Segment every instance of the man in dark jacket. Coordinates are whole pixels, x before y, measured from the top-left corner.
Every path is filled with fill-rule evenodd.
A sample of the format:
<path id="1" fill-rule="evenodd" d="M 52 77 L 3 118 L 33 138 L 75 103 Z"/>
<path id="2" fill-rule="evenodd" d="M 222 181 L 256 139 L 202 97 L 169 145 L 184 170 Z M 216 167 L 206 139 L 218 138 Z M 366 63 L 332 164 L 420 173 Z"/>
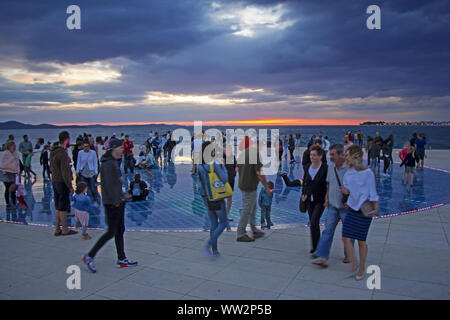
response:
<path id="1" fill-rule="evenodd" d="M 66 150 L 70 144 L 70 134 L 66 131 L 62 131 L 59 135 L 59 143 L 55 144 L 50 154 L 50 164 L 52 175 L 52 182 L 54 194 L 55 210 L 55 236 L 76 234 L 77 232 L 73 230 L 68 230 L 67 225 L 67 215 L 70 209 L 70 193 L 75 193 L 72 184 L 72 173 L 70 165 L 70 159 Z M 60 221 L 62 226 L 62 231 L 59 226 Z"/>
<path id="2" fill-rule="evenodd" d="M 100 176 L 101 182 L 101 192 L 103 204 L 105 209 L 106 221 L 108 228 L 107 232 L 103 234 L 88 254 L 83 255 L 82 260 L 91 272 L 95 273 L 96 271 L 94 260 L 96 254 L 110 239 L 115 238 L 116 249 L 118 258 L 116 265 L 120 268 L 137 265 L 137 261 L 127 260 L 124 250 L 124 240 L 123 235 L 125 230 L 124 221 L 124 216 L 125 206 L 124 195 L 122 191 L 122 185 L 123 179 L 120 172 L 119 161 L 121 158 L 124 150 L 122 141 L 118 139 L 114 138 L 109 141 L 108 150 L 101 158 Z"/>

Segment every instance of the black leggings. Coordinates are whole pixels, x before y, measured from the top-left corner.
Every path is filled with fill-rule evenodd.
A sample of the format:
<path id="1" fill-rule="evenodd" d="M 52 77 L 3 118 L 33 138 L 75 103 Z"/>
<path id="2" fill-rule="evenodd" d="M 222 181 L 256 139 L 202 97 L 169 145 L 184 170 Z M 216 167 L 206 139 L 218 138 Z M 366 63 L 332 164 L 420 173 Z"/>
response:
<path id="1" fill-rule="evenodd" d="M 117 255 L 119 260 L 123 260 L 126 259 L 124 248 L 124 239 L 123 235 L 125 231 L 124 220 L 124 214 L 125 206 L 123 202 L 118 208 L 112 205 L 104 205 L 105 209 L 106 220 L 108 227 L 107 232 L 103 234 L 88 254 L 89 257 L 94 258 L 97 253 L 108 241 L 114 237 L 116 246 Z"/>
<path id="2" fill-rule="evenodd" d="M 290 154 L 290 158 L 292 162 L 294 159 L 294 149 L 290 148 L 289 150 Z"/>
<path id="3" fill-rule="evenodd" d="M 389 156 L 384 156 L 383 159 L 384 166 L 384 170 L 383 171 L 385 175 L 390 165 L 390 161 Z"/>
<path id="4" fill-rule="evenodd" d="M 10 203 L 9 197 L 11 197 L 11 198 L 13 205 L 16 205 L 16 197 L 15 192 L 9 192 L 10 186 L 15 183 L 11 182 L 4 182 L 5 189 L 4 196 L 6 204 L 9 205 Z"/>
<path id="5" fill-rule="evenodd" d="M 307 200 L 306 204 L 310 222 L 310 228 L 312 244 L 312 252 L 315 252 L 320 239 L 320 219 L 323 213 L 324 209 L 324 207 L 323 202 L 312 202 L 308 200 Z"/>
<path id="6" fill-rule="evenodd" d="M 283 174 L 282 177 L 287 187 L 298 187 L 302 185 L 300 181 L 301 180 L 296 180 L 290 181 L 288 177 L 286 176 L 288 175 Z"/>

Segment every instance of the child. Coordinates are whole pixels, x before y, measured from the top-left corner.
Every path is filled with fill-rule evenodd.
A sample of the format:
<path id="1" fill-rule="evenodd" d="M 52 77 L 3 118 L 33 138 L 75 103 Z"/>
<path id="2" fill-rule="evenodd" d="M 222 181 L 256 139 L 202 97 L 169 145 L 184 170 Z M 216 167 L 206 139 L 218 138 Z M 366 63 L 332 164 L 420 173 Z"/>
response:
<path id="1" fill-rule="evenodd" d="M 411 146 L 410 142 L 408 140 L 404 145 L 403 149 L 400 151 L 399 156 L 400 160 L 403 162 L 409 152 L 409 150 Z"/>
<path id="2" fill-rule="evenodd" d="M 415 148 L 410 145 L 409 148 L 409 152 L 406 156 L 402 162 L 400 166 L 406 165 L 405 166 L 404 180 L 403 184 L 406 185 L 407 183 L 409 174 L 411 174 L 410 186 L 413 186 L 414 173 L 415 163 L 415 158 L 414 154 L 415 152 Z"/>
<path id="3" fill-rule="evenodd" d="M 261 209 L 261 228 L 262 228 L 266 227 L 266 222 L 267 220 L 267 229 L 270 229 L 271 226 L 273 226 L 270 215 L 273 196 L 273 192 L 274 186 L 273 182 L 269 181 L 268 184 L 271 194 L 270 196 L 267 196 L 265 188 L 262 188 L 259 195 L 258 202 L 259 205 Z"/>
<path id="4" fill-rule="evenodd" d="M 9 188 L 10 193 L 16 193 L 16 197 L 19 202 L 19 208 L 25 210 L 29 209 L 28 208 L 28 206 L 25 200 L 25 197 L 27 194 L 25 187 L 18 181 L 18 178 L 16 178 L 16 182 L 10 186 L 10 190 Z"/>
<path id="5" fill-rule="evenodd" d="M 31 161 L 33 156 L 33 152 L 32 149 L 29 149 L 28 152 L 29 152 L 27 156 L 24 165 L 24 170 L 26 179 L 31 177 L 30 173 L 32 173 L 33 174 L 35 179 L 36 179 L 36 174 L 31 168 Z"/>
<path id="6" fill-rule="evenodd" d="M 72 206 L 74 208 L 74 212 L 76 221 L 79 221 L 82 226 L 82 233 L 81 235 L 84 240 L 88 240 L 92 238 L 87 234 L 87 228 L 89 221 L 89 210 L 93 210 L 99 213 L 99 208 L 95 207 L 93 202 L 90 197 L 87 196 L 87 184 L 84 182 L 78 182 L 76 187 L 75 194 L 71 200 L 73 201 Z"/>

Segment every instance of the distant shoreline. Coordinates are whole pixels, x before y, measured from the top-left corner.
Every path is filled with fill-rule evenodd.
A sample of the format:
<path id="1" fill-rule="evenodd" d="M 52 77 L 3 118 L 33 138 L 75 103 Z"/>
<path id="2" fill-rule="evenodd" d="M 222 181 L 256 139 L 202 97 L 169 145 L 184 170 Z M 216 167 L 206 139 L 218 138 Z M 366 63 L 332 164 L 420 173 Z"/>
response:
<path id="1" fill-rule="evenodd" d="M 77 125 L 65 125 L 43 124 L 34 125 L 32 124 L 26 124 L 15 121 L 9 121 L 7 122 L 0 123 L 0 130 L 18 130 L 47 129 L 70 128 L 103 128 L 126 127 L 150 127 L 154 126 L 163 127 L 183 127 L 187 128 L 195 126 L 193 124 L 189 126 L 184 125 L 160 123 L 146 124 L 131 124 L 127 125 L 103 124 Z M 237 125 L 208 125 L 206 120 L 202 127 L 226 127 L 230 128 L 245 127 L 256 127 L 254 128 L 263 127 L 364 127 L 368 126 L 375 127 L 373 126 L 385 127 L 445 127 L 449 126 L 450 122 L 445 124 L 428 122 L 423 124 L 409 124 L 397 123 L 375 122 L 367 122 L 356 125 L 285 125 L 281 124 L 277 125 L 276 124 L 254 125 L 245 124 Z"/>

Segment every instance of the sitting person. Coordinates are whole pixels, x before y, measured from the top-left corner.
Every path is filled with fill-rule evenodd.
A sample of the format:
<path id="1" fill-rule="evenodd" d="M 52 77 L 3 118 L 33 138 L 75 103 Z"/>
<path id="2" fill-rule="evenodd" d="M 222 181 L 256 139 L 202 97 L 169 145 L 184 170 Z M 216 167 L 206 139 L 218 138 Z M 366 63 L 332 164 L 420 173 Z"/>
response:
<path id="1" fill-rule="evenodd" d="M 130 187 L 129 192 L 132 196 L 132 200 L 133 202 L 145 200 L 149 192 L 147 184 L 143 181 L 141 179 L 140 174 L 136 174 L 135 176 L 135 180 L 130 183 Z"/>
<path id="2" fill-rule="evenodd" d="M 141 169 L 145 168 L 146 162 L 146 156 L 145 152 L 141 151 L 139 154 L 138 158 L 136 162 L 135 167 Z"/>

